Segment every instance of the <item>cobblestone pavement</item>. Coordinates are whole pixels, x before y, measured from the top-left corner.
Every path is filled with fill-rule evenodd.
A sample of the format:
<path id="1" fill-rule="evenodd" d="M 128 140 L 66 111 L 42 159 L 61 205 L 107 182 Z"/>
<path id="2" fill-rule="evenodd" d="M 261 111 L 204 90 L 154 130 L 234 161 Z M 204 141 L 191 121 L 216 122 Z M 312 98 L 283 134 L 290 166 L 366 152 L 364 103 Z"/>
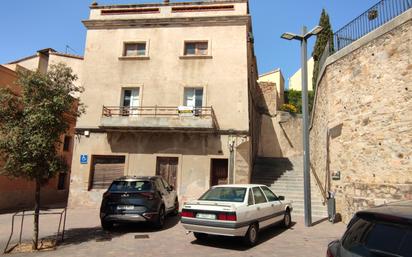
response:
<path id="1" fill-rule="evenodd" d="M 12 254 L 8 256 L 65 256 L 69 257 L 76 256 L 136 256 L 141 257 L 152 256 L 159 257 L 190 256 L 203 257 L 220 256 L 224 257 L 235 256 L 249 257 L 266 256 L 303 256 L 307 257 L 316 256 L 325 256 L 327 244 L 331 241 L 341 236 L 345 229 L 345 225 L 341 223 L 331 224 L 327 221 L 322 221 L 310 228 L 305 228 L 303 217 L 293 217 L 294 222 L 292 228 L 287 230 L 277 227 L 273 227 L 261 232 L 259 244 L 252 248 L 243 247 L 239 238 L 213 237 L 201 242 L 196 240 L 192 234 L 186 235 L 185 231 L 179 222 L 177 217 L 172 217 L 167 220 L 165 229 L 158 231 L 145 224 L 127 225 L 117 227 L 110 233 L 103 232 L 100 227 L 97 209 L 68 209 L 65 240 L 56 250 L 25 254 Z M 52 236 L 57 229 L 59 219 L 50 215 L 41 217 L 41 237 Z M 9 237 L 11 214 L 2 214 L 0 218 L 0 246 L 2 252 Z M 32 225 L 32 217 L 25 219 L 24 226 L 23 241 L 30 241 Z M 16 235 L 11 242 L 17 242 L 18 236 Z"/>

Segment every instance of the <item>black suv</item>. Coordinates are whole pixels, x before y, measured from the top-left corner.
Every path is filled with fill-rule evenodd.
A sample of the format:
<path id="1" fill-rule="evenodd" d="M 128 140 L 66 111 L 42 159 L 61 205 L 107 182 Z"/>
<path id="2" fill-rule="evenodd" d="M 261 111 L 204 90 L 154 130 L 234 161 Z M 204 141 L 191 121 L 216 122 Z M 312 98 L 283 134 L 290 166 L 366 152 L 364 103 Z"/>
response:
<path id="1" fill-rule="evenodd" d="M 163 227 L 166 214 L 177 214 L 179 209 L 179 205 L 176 192 L 161 176 L 152 176 L 150 177 L 122 177 L 113 181 L 109 188 L 103 195 L 100 211 L 101 224 L 104 230 L 111 229 L 114 223 L 141 222 L 151 222 L 159 228 Z"/>
<path id="2" fill-rule="evenodd" d="M 344 234 L 341 240 L 334 241 L 329 244 L 326 257 L 355 257 L 359 256 L 374 257 L 412 257 L 412 200 L 408 200 L 379 206 L 368 210 L 357 212 L 347 226 L 347 230 Z"/>

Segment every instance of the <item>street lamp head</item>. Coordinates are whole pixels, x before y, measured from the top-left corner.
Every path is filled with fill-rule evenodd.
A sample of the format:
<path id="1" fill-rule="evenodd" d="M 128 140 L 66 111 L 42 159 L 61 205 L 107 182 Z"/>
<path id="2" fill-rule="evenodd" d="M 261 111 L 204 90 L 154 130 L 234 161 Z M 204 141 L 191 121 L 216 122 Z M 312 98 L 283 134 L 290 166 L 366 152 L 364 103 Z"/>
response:
<path id="1" fill-rule="evenodd" d="M 312 35 L 316 35 L 320 33 L 323 29 L 323 27 L 319 26 L 317 26 L 311 30 L 308 34 Z"/>
<path id="2" fill-rule="evenodd" d="M 299 36 L 295 34 L 287 32 L 285 34 L 284 32 L 281 36 L 281 38 L 288 40 L 297 39 L 299 38 Z"/>

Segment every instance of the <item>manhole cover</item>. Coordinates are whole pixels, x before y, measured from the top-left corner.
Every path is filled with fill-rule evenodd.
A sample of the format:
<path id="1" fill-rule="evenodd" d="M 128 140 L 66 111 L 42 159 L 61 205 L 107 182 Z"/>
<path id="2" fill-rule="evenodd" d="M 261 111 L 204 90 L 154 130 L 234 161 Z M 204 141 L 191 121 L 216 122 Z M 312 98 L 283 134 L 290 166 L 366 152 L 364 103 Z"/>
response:
<path id="1" fill-rule="evenodd" d="M 137 239 L 148 239 L 149 237 L 150 236 L 146 234 L 144 235 L 135 235 L 134 238 Z"/>

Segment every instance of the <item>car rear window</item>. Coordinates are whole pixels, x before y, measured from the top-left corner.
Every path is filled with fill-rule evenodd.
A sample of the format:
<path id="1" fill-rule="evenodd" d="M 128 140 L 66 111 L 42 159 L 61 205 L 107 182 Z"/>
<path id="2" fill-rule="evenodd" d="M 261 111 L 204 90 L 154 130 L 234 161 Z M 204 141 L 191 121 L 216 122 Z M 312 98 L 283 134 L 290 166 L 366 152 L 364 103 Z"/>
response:
<path id="1" fill-rule="evenodd" d="M 114 181 L 111 185 L 109 189 L 110 192 L 131 192 L 150 191 L 152 188 L 152 184 L 150 181 L 146 180 L 140 180 L 138 181 Z"/>
<path id="2" fill-rule="evenodd" d="M 213 201 L 232 202 L 243 202 L 245 197 L 246 189 L 247 188 L 227 187 L 216 187 L 208 190 L 204 195 L 199 198 L 199 200 Z"/>
<path id="3" fill-rule="evenodd" d="M 412 236 L 412 226 L 397 224 L 393 224 L 389 222 L 365 218 L 356 217 L 351 223 L 351 225 L 343 237 L 342 244 L 345 249 L 353 253 L 363 256 L 382 256 L 380 255 L 408 256 L 406 253 L 411 249 L 410 244 Z M 412 252 L 408 252 L 409 257 Z"/>

